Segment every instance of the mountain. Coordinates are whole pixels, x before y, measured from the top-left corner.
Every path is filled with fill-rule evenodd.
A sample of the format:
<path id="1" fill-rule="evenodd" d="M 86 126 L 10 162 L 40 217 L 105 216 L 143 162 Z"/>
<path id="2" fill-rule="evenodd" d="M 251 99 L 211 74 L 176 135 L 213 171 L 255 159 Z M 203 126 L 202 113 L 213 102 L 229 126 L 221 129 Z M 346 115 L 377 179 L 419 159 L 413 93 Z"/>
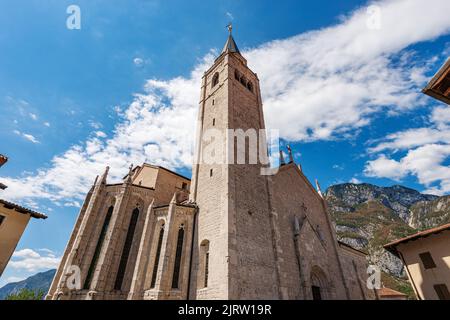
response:
<path id="1" fill-rule="evenodd" d="M 38 273 L 32 276 L 31 276 L 24 280 L 17 282 L 7 284 L 0 289 L 0 300 L 4 300 L 8 295 L 18 293 L 21 289 L 26 288 L 35 291 L 43 290 L 46 294 L 49 288 L 56 271 L 54 268 L 45 272 Z"/>
<path id="2" fill-rule="evenodd" d="M 352 246 L 368 253 L 369 263 L 377 265 L 383 273 L 383 281 L 396 284 L 396 290 L 411 293 L 402 262 L 396 257 L 383 249 L 383 245 L 391 241 L 423 230 L 450 222 L 450 196 L 439 197 L 434 195 L 423 194 L 415 190 L 398 185 L 390 187 L 381 187 L 365 183 L 361 184 L 345 183 L 331 186 L 327 189 L 324 195 L 337 232 L 338 239 Z"/>

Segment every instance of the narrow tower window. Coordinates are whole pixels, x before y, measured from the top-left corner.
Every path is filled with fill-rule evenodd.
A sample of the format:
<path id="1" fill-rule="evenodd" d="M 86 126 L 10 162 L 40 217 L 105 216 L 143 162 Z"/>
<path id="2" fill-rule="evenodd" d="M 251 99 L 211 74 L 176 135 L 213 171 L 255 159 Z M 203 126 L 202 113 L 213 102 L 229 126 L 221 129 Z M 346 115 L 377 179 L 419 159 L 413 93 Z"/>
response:
<path id="1" fill-rule="evenodd" d="M 205 270 L 204 287 L 207 287 L 208 285 L 208 277 L 209 273 L 208 275 L 209 269 L 209 251 L 205 253 Z"/>
<path id="2" fill-rule="evenodd" d="M 161 227 L 158 240 L 157 247 L 153 269 L 152 276 L 151 284 L 151 288 L 154 288 L 156 283 L 156 279 L 158 270 L 160 256 L 162 244 L 164 233 L 164 223 Z"/>
<path id="3" fill-rule="evenodd" d="M 84 289 L 89 289 L 91 284 L 93 274 L 95 270 L 96 266 L 103 244 L 106 233 L 110 222 L 114 207 L 110 206 L 108 209 L 102 228 L 99 237 L 89 269 L 88 268 L 88 273 L 84 283 Z"/>
<path id="4" fill-rule="evenodd" d="M 200 251 L 201 259 L 202 259 L 201 263 L 200 272 L 200 285 L 204 288 L 208 287 L 209 267 L 209 241 L 207 240 L 203 240 L 201 244 Z"/>
<path id="5" fill-rule="evenodd" d="M 132 246 L 135 229 L 139 215 L 139 209 L 135 208 L 132 213 L 123 249 L 121 257 L 114 287 L 115 290 L 121 290 L 123 281 L 130 252 L 131 246 Z"/>
<path id="6" fill-rule="evenodd" d="M 253 92 L 253 86 L 250 80 L 247 84 L 247 89 L 252 92 Z"/>
<path id="7" fill-rule="evenodd" d="M 176 252 L 174 266 L 172 281 L 172 288 L 179 288 L 179 278 L 181 263 L 183 245 L 184 237 L 184 227 L 185 226 L 181 225 L 178 234 Z"/>
<path id="8" fill-rule="evenodd" d="M 210 177 L 214 176 L 213 175 L 213 169 L 210 169 Z"/>
<path id="9" fill-rule="evenodd" d="M 234 75 L 235 75 L 235 79 L 239 81 L 240 80 L 240 76 L 239 71 L 235 70 Z"/>
<path id="10" fill-rule="evenodd" d="M 212 82 L 212 87 L 214 87 L 218 84 L 219 80 L 219 74 L 220 73 L 216 72 L 213 77 Z"/>
<path id="11" fill-rule="evenodd" d="M 215 118 L 213 118 L 213 120 L 212 125 L 215 126 Z"/>

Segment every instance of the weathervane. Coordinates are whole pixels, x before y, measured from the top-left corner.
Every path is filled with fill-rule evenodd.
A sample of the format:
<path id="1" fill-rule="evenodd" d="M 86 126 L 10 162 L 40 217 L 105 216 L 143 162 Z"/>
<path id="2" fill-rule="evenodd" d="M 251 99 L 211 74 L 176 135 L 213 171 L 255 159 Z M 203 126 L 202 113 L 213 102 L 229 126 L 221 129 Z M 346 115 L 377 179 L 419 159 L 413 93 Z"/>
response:
<path id="1" fill-rule="evenodd" d="M 231 35 L 232 31 L 232 23 L 231 22 L 226 26 L 228 30 L 230 35 Z"/>

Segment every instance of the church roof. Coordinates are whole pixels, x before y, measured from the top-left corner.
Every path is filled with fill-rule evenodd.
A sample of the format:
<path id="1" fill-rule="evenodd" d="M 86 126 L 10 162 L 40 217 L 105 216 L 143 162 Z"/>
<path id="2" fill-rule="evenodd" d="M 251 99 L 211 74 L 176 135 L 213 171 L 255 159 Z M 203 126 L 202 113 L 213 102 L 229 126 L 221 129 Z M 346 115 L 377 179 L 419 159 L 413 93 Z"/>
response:
<path id="1" fill-rule="evenodd" d="M 406 299 L 407 295 L 405 294 L 387 287 L 382 287 L 384 288 L 377 289 L 377 292 L 380 297 L 405 297 Z"/>
<path id="2" fill-rule="evenodd" d="M 231 53 L 233 52 L 241 54 L 240 53 L 240 52 L 235 41 L 233 37 L 230 33 L 223 49 L 221 53 L 227 53 L 225 52 Z"/>

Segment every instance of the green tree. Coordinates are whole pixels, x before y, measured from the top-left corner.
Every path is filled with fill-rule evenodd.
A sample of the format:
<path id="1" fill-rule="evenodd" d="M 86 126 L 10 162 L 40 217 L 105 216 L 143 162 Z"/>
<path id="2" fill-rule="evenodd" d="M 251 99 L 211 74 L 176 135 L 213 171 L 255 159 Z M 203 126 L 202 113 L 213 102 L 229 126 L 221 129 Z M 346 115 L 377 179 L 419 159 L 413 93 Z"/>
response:
<path id="1" fill-rule="evenodd" d="M 44 296 L 44 291 L 42 290 L 35 291 L 30 289 L 24 288 L 19 291 L 19 292 L 11 294 L 9 294 L 6 298 L 6 300 L 42 300 Z"/>

